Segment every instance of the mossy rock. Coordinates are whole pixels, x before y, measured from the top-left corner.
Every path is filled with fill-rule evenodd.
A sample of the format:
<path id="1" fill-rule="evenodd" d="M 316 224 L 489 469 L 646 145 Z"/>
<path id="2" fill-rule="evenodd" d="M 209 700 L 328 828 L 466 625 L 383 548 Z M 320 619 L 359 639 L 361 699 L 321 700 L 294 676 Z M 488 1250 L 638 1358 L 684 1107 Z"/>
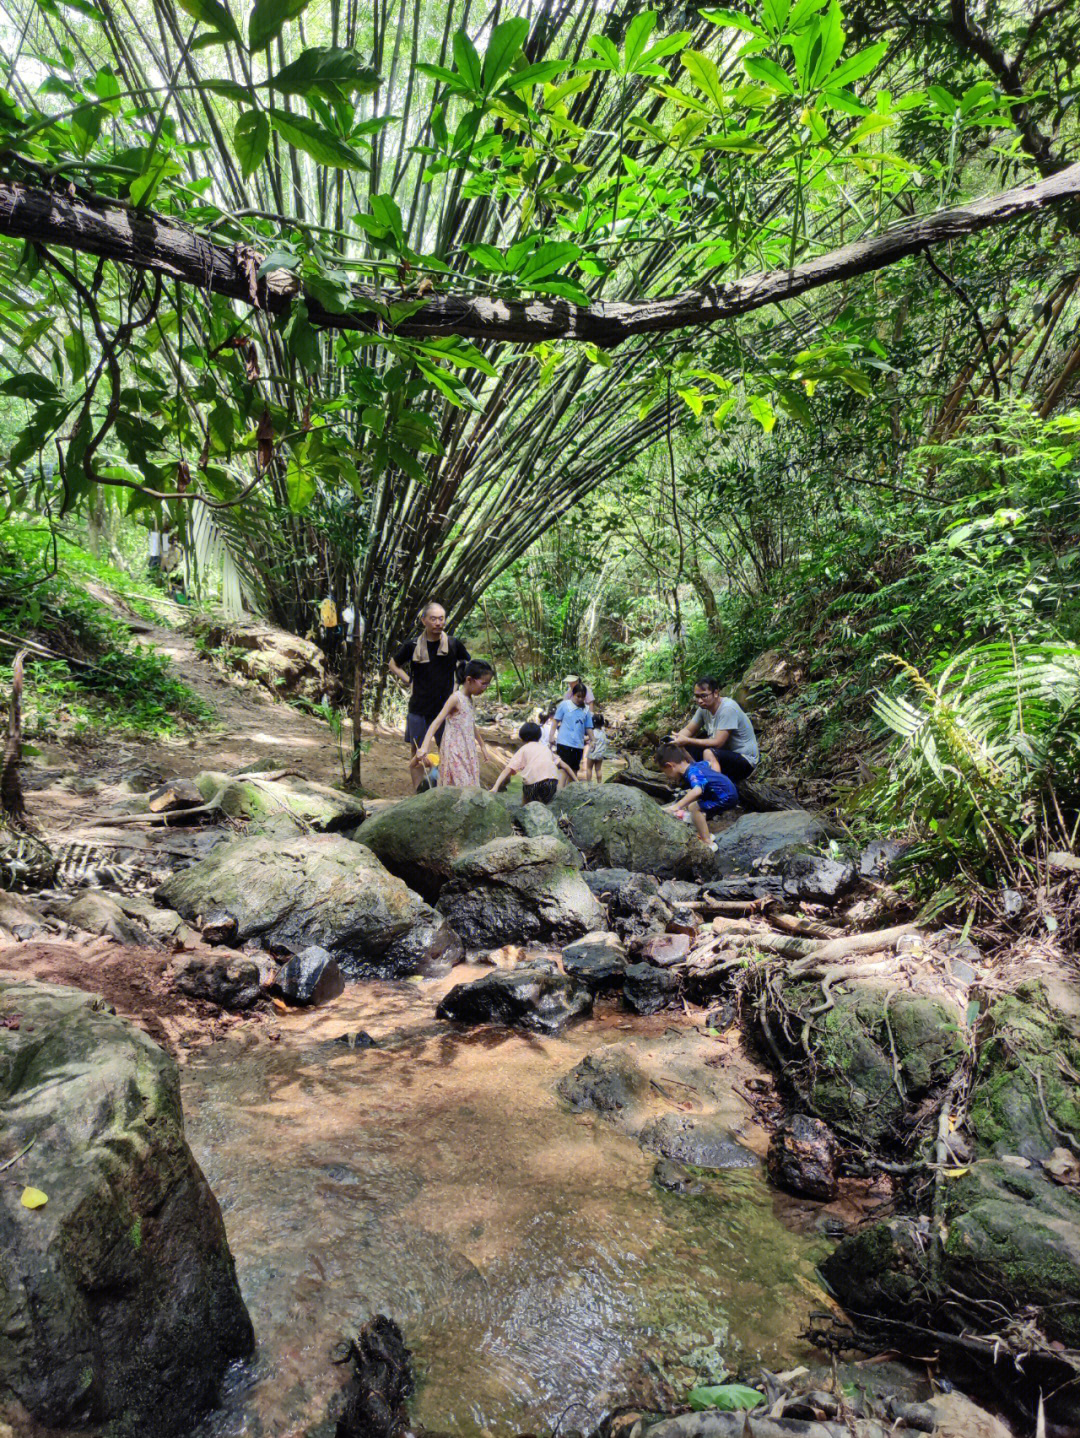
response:
<path id="1" fill-rule="evenodd" d="M 242 1300 L 219 1208 L 184 1138 L 177 1064 L 142 1031 L 109 1012 L 101 1000 L 77 989 L 0 979 L 0 1017 L 19 1018 L 18 1027 L 0 1025 L 0 1160 L 16 1160 L 0 1186 L 0 1410 L 10 1396 L 49 1428 L 105 1424 L 116 1435 L 189 1433 L 201 1409 L 212 1403 L 227 1365 L 253 1349 L 252 1327 Z M 31 1211 L 19 1201 L 25 1183 L 47 1194 L 45 1205 Z"/>
<path id="2" fill-rule="evenodd" d="M 412 796 L 368 819 L 352 836 L 375 853 L 387 869 L 433 902 L 452 873 L 455 859 L 494 840 L 512 837 L 516 833 L 508 809 L 501 799 L 479 788 L 458 788 L 447 786 Z"/>
<path id="3" fill-rule="evenodd" d="M 910 1105 L 948 1081 L 966 1052 L 956 1012 L 939 1000 L 863 985 L 833 992 L 834 1006 L 814 1022 L 809 1032 L 812 1057 L 809 1096 L 816 1112 L 829 1123 L 874 1145 L 897 1134 Z M 796 1011 L 814 1006 L 821 998 L 820 987 L 805 984 L 788 988 L 784 998 Z"/>
<path id="4" fill-rule="evenodd" d="M 328 786 L 296 778 L 276 780 L 253 778 L 238 779 L 217 771 L 205 771 L 196 777 L 195 786 L 206 803 L 220 793 L 220 806 L 227 817 L 244 820 L 268 820 L 284 814 L 303 821 L 319 832 L 339 832 L 357 825 L 364 818 L 364 808 L 358 800 Z"/>
<path id="5" fill-rule="evenodd" d="M 488 948 L 540 939 L 566 944 L 604 926 L 603 910 L 579 872 L 570 846 L 561 838 L 544 835 L 531 837 L 498 838 L 453 860 L 451 881 L 442 890 L 437 906 L 468 947 Z"/>
<path id="6" fill-rule="evenodd" d="M 969 1109 L 969 1123 L 979 1154 L 1000 1156 L 1014 1153 L 1035 1162 L 1047 1158 L 1058 1145 L 1071 1145 L 1066 1135 L 1080 1135 L 1080 1085 L 1062 1068 L 1062 1059 L 1074 1073 L 1080 1072 L 1080 1030 L 1074 1020 L 1052 1008 L 1041 985 L 1032 980 L 994 1002 L 980 1022 L 978 1060 Z"/>
<path id="7" fill-rule="evenodd" d="M 578 849 L 585 855 L 591 867 L 615 868 L 667 878 L 692 877 L 696 857 L 709 853 L 690 828 L 662 809 L 655 800 L 638 789 L 617 785 L 570 784 L 556 796 L 549 808 Z"/>

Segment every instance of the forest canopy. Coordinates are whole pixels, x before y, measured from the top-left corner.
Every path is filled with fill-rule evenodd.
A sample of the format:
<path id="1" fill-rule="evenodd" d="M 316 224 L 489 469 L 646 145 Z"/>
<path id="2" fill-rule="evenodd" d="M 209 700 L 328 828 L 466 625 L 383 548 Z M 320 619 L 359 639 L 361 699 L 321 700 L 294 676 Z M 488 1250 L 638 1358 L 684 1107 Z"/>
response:
<path id="1" fill-rule="evenodd" d="M 743 494 L 815 451 L 817 493 L 897 483 L 912 447 L 956 435 L 983 399 L 1030 393 L 1044 419 L 1064 400 L 1080 361 L 1075 335 L 1075 186 L 1078 18 L 1067 5 L 937 3 L 925 17 L 885 3 L 844 9 L 838 0 L 767 0 L 730 9 L 554 3 L 491 7 L 398 0 L 369 9 L 345 0 L 108 0 L 1 0 L 0 40 L 8 74 L 0 100 L 0 234 L 0 312 L 2 436 L 9 507 L 59 519 L 107 505 L 178 532 L 203 564 L 224 567 L 227 597 L 301 628 L 323 588 L 355 596 L 375 657 L 400 638 L 431 591 L 458 617 L 586 495 L 645 466 L 711 483 L 719 470 L 739 474 Z M 418 333 L 428 313 L 506 313 L 597 316 L 633 300 L 654 313 L 674 296 L 760 295 L 771 278 L 770 305 L 718 323 L 629 334 L 613 349 L 595 340 Z M 859 245 L 891 263 L 843 270 L 801 295 L 789 277 Z M 115 219 L 144 253 L 88 252 L 88 216 Z M 1023 223 L 983 229 L 955 217 L 1016 212 L 1015 186 L 1059 203 L 1033 202 Z M 756 561 L 744 535 L 725 552 L 739 566 Z M 183 278 L 166 239 L 188 252 Z M 223 266 L 234 292 L 210 282 Z"/>

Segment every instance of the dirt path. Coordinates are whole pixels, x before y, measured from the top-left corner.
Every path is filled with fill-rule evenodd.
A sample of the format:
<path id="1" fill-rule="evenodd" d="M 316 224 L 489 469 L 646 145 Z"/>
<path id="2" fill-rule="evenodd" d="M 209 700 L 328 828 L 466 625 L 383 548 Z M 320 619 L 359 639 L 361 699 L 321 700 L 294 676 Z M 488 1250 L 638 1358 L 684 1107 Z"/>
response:
<path id="1" fill-rule="evenodd" d="M 233 771 L 260 766 L 294 770 L 312 781 L 340 785 L 352 746 L 352 727 L 346 723 L 340 746 L 327 723 L 275 698 L 259 685 L 224 673 L 199 653 L 191 637 L 175 629 L 140 627 L 135 640 L 170 659 L 176 674 L 213 709 L 217 722 L 190 738 L 141 740 L 125 736 L 89 743 L 42 744 L 39 757 L 26 765 L 26 789 L 31 817 L 47 840 L 89 837 L 108 815 L 116 815 L 132 797 L 131 780 L 154 771 L 166 777 L 191 778 L 205 770 Z M 362 787 L 375 800 L 401 798 L 411 792 L 407 751 L 399 728 L 385 724 L 363 725 Z M 510 748 L 488 743 L 500 764 L 484 766 L 482 777 L 490 785 Z"/>

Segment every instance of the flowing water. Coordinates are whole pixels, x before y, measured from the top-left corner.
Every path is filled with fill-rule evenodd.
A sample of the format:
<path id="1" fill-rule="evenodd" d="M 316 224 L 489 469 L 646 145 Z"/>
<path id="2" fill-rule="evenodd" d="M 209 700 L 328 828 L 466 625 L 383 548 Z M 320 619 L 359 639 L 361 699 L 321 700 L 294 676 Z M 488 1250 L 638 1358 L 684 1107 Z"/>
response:
<path id="1" fill-rule="evenodd" d="M 553 1086 L 586 1053 L 614 1039 L 641 1045 L 680 1041 L 671 1016 L 630 1022 L 612 1010 L 552 1040 L 491 1029 L 458 1034 L 432 1018 L 442 984 L 352 985 L 327 1008 L 283 1017 L 271 1042 L 266 1027 L 249 1026 L 189 1058 L 183 1069 L 183 1098 L 190 1144 L 220 1202 L 260 1349 L 255 1361 L 233 1373 L 223 1406 L 199 1431 L 199 1438 L 298 1435 L 323 1415 L 346 1370 L 330 1361 L 336 1344 L 376 1311 L 401 1323 L 421 1376 L 413 1416 L 426 1427 L 469 1435 L 525 1433 L 556 1424 L 584 1429 L 609 1405 L 683 1395 L 695 1376 L 719 1378 L 722 1365 L 757 1360 L 781 1369 L 808 1356 L 798 1334 L 821 1296 L 812 1279 L 821 1244 L 784 1225 L 784 1202 L 769 1190 L 759 1169 L 717 1175 L 697 1197 L 662 1192 L 651 1179 L 656 1157 L 593 1116 L 569 1113 Z M 695 1104 L 694 1087 L 674 1079 L 656 1089 L 660 1108 Z M 377 1038 L 378 1048 L 352 1048 L 339 1037 L 362 1028 Z"/>

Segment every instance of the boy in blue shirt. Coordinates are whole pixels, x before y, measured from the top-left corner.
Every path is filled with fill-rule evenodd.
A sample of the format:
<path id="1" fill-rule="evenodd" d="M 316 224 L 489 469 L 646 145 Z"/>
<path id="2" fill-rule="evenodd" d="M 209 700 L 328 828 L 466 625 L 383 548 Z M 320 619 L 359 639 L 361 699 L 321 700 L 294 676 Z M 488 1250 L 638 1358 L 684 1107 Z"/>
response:
<path id="1" fill-rule="evenodd" d="M 571 697 L 562 701 L 555 710 L 554 720 L 556 727 L 554 748 L 557 755 L 576 775 L 580 768 L 586 745 L 586 736 L 593 728 L 593 718 L 586 706 L 587 689 L 579 681 L 571 688 Z M 568 781 L 560 771 L 559 782 L 560 788 Z"/>
<path id="2" fill-rule="evenodd" d="M 668 744 L 656 750 L 655 761 L 671 783 L 688 786 L 688 792 L 665 808 L 671 813 L 684 808 L 689 812 L 699 838 L 714 851 L 716 846 L 708 826 L 708 818 L 738 804 L 738 794 L 734 783 L 722 773 L 711 752 L 707 752 L 703 760 L 695 762 L 681 746 Z"/>

